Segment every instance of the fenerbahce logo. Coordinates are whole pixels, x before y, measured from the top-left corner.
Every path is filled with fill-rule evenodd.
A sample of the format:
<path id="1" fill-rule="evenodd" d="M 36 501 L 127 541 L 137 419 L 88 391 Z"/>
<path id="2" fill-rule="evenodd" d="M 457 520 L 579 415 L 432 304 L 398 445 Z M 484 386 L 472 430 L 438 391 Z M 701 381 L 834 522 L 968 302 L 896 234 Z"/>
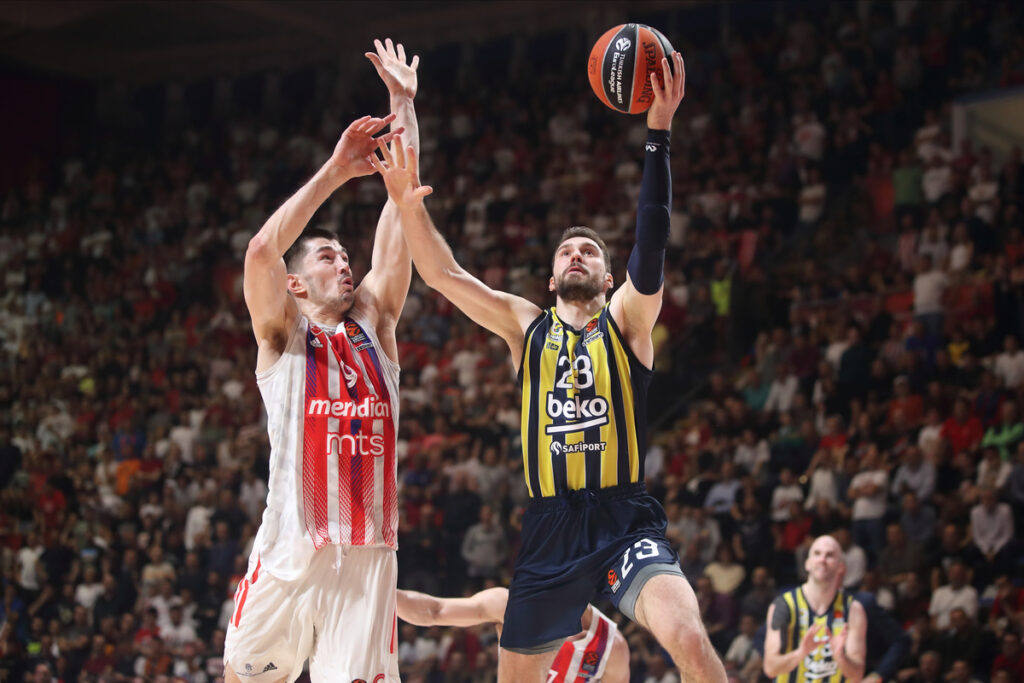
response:
<path id="1" fill-rule="evenodd" d="M 609 420 L 608 414 L 609 406 L 607 400 L 600 396 L 581 400 L 579 394 L 575 394 L 572 398 L 562 400 L 555 396 L 555 392 L 547 392 L 546 399 L 546 413 L 554 423 L 545 427 L 545 434 L 571 433 L 608 424 Z"/>

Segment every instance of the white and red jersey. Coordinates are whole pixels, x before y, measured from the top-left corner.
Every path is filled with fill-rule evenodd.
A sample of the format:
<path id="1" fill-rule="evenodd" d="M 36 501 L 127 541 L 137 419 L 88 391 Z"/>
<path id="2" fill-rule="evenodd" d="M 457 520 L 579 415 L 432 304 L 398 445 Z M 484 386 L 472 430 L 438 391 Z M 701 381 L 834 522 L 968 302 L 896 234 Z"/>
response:
<path id="1" fill-rule="evenodd" d="M 611 654 L 614 636 L 617 631 L 617 625 L 592 605 L 588 605 L 592 616 L 590 627 L 583 638 L 565 641 L 558 652 L 549 671 L 546 683 L 586 683 L 599 681 L 602 677 Z"/>
<path id="2" fill-rule="evenodd" d="M 300 576 L 316 551 L 327 544 L 397 547 L 397 472 L 395 443 L 399 411 L 398 390 L 399 366 L 384 354 L 374 329 L 356 313 L 350 313 L 335 330 L 318 325 L 300 315 L 279 361 L 256 377 L 267 411 L 271 450 L 267 505 L 249 563 L 259 561 L 264 570 L 286 581 Z"/>

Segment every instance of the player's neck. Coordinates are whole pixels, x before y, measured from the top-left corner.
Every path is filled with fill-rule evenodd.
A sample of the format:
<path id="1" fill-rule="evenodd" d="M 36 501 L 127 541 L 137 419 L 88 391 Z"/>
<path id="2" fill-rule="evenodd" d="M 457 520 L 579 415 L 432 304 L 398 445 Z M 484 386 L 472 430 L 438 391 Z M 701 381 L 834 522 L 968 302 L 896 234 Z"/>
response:
<path id="1" fill-rule="evenodd" d="M 584 301 L 566 301 L 559 297 L 556 301 L 556 312 L 560 320 L 567 325 L 577 330 L 581 329 L 605 306 L 606 300 L 605 294 Z"/>
<path id="2" fill-rule="evenodd" d="M 342 321 L 350 311 L 351 307 L 341 311 L 335 306 L 330 305 L 326 306 L 317 306 L 312 304 L 307 301 L 299 304 L 300 313 L 304 316 L 311 322 L 323 327 L 327 327 L 336 328 Z"/>
<path id="3" fill-rule="evenodd" d="M 811 609 L 817 614 L 821 614 L 828 610 L 835 598 L 838 587 L 835 583 L 821 584 L 809 578 L 802 586 L 803 593 Z"/>

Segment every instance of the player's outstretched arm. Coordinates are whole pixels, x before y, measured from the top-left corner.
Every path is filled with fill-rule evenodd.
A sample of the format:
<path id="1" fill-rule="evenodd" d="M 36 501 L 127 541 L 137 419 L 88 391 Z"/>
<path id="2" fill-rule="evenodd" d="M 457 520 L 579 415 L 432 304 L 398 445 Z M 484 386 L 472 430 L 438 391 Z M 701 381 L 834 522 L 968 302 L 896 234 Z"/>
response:
<path id="1" fill-rule="evenodd" d="M 411 259 L 401 231 L 399 211 L 394 202 L 389 198 L 383 209 L 376 228 L 370 269 L 360 286 L 373 301 L 366 311 L 374 320 L 383 345 L 396 325 L 408 293 L 412 267 Z M 374 40 L 375 52 L 365 53 L 387 87 L 389 92 L 391 113 L 396 115 L 391 128 L 403 131 L 403 137 L 407 144 L 419 151 L 419 131 L 414 104 L 414 99 L 418 89 L 417 69 L 419 61 L 418 55 L 407 61 L 404 46 L 388 38 L 383 42 Z M 389 355 L 398 354 L 396 345 L 392 350 L 385 349 Z"/>
<path id="2" fill-rule="evenodd" d="M 662 305 L 664 259 L 669 230 L 672 194 L 669 150 L 671 121 L 684 95 L 685 87 L 685 69 L 681 54 L 672 52 L 674 72 L 670 70 L 667 57 L 662 60 L 664 85 L 659 85 L 654 73 L 650 77 L 656 99 L 648 111 L 648 136 L 645 146 L 645 162 L 637 210 L 636 241 L 627 265 L 627 281 L 611 298 L 611 313 L 639 360 L 649 367 L 653 364 L 654 349 L 650 337 Z"/>
<path id="3" fill-rule="evenodd" d="M 523 298 L 492 289 L 463 269 L 455 260 L 452 251 L 431 220 L 422 200 L 432 192 L 432 187 L 420 185 L 418 173 L 418 156 L 415 149 L 404 147 L 400 136 L 390 145 L 379 144 L 382 159 L 374 155 L 371 161 L 384 179 L 390 197 L 397 205 L 401 214 L 402 229 L 417 270 L 428 286 L 440 292 L 475 322 L 503 338 L 509 345 L 514 362 L 518 364 L 522 351 L 524 332 L 541 311 L 537 306 Z"/>
<path id="4" fill-rule="evenodd" d="M 808 628 L 797 649 L 790 652 L 781 652 L 782 634 L 782 629 L 786 627 L 787 618 L 786 614 L 777 609 L 779 600 L 770 606 L 767 614 L 766 633 L 764 648 L 763 673 L 771 679 L 793 671 L 806 656 L 815 650 L 816 645 L 815 639 L 820 629 Z M 788 608 L 782 603 L 783 608 L 788 612 Z"/>
<path id="5" fill-rule="evenodd" d="M 385 118 L 361 117 L 346 128 L 330 158 L 307 183 L 278 208 L 249 242 L 245 257 L 243 287 L 245 300 L 251 316 L 253 328 L 261 352 L 273 350 L 280 354 L 298 310 L 287 289 L 287 276 L 283 255 L 299 236 L 314 213 L 336 189 L 352 178 L 369 174 L 375 171 L 367 158 L 377 144 L 374 136 L 394 120 L 394 115 Z M 390 140 L 397 130 L 380 136 L 384 140 Z"/>
<path id="6" fill-rule="evenodd" d="M 413 591 L 397 590 L 397 609 L 398 617 L 407 622 L 419 626 L 445 626 L 468 627 L 488 623 L 502 623 L 508 592 L 506 588 L 490 588 L 467 598 L 440 598 Z"/>

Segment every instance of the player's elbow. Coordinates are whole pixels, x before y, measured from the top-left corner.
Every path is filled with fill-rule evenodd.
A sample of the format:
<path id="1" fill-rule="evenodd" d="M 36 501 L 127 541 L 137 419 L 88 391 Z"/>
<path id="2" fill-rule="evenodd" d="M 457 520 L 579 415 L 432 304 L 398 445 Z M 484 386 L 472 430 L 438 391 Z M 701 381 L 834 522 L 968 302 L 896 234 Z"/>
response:
<path id="1" fill-rule="evenodd" d="M 254 262 L 255 263 L 266 262 L 281 257 L 277 252 L 276 247 L 268 237 L 261 232 L 255 235 L 249 240 L 246 251 L 245 258 L 246 263 Z"/>
<path id="2" fill-rule="evenodd" d="M 781 668 L 776 658 L 770 655 L 766 654 L 763 660 L 762 669 L 765 676 L 773 679 L 785 672 Z"/>

